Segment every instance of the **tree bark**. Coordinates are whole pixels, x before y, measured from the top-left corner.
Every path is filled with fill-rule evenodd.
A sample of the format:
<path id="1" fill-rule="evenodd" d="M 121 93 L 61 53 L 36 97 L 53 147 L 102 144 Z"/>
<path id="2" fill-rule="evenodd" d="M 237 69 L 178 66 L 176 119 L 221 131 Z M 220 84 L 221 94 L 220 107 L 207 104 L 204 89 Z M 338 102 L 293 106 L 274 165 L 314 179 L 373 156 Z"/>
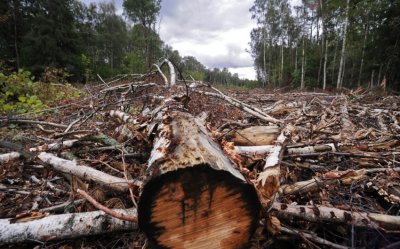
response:
<path id="1" fill-rule="evenodd" d="M 304 90 L 305 86 L 304 78 L 305 76 L 305 41 L 304 36 L 303 34 L 303 39 L 302 44 L 303 42 L 302 51 L 302 63 L 301 80 L 301 90 Z"/>
<path id="2" fill-rule="evenodd" d="M 366 42 L 368 34 L 368 26 L 367 24 L 365 30 L 364 35 L 363 44 L 361 57 L 360 68 L 358 79 L 358 86 L 362 85 L 361 84 L 362 70 L 363 72 L 364 58 Z"/>
<path id="3" fill-rule="evenodd" d="M 4 219 L 0 220 L 0 246 L 8 244 L 37 241 L 44 241 L 70 239 L 84 236 L 95 235 L 113 232 L 120 232 L 136 230 L 138 224 L 117 219 L 105 214 L 103 211 L 94 211 L 96 212 L 74 213 L 57 215 L 53 215 L 38 219 L 34 219 L 30 221 L 18 223 L 18 219 Z M 135 216 L 138 214 L 135 209 L 126 210 L 124 209 L 118 209 L 114 211 L 128 215 Z"/>
<path id="4" fill-rule="evenodd" d="M 400 229 L 400 216 L 384 215 L 384 214 L 349 211 L 330 207 L 318 206 L 288 205 L 281 203 L 274 202 L 273 205 L 273 209 L 278 210 L 280 217 L 296 217 L 304 219 L 315 222 L 324 221 L 338 223 L 343 223 L 360 227 L 395 231 Z"/>
<path id="5" fill-rule="evenodd" d="M 327 69 L 328 53 L 328 41 L 326 37 L 325 40 L 325 44 L 324 59 L 323 76 L 323 90 L 326 90 L 327 82 Z"/>
<path id="6" fill-rule="evenodd" d="M 337 83 L 337 89 L 340 89 L 342 86 L 342 82 L 343 84 L 342 78 L 344 67 L 344 61 L 346 54 L 346 45 L 347 31 L 349 15 L 349 1 L 351 0 L 347 0 L 346 5 L 346 13 L 345 24 L 343 34 L 343 41 L 342 45 L 341 58 L 339 68 Z"/>
<path id="7" fill-rule="evenodd" d="M 266 61 L 266 38 L 265 34 L 266 32 L 265 30 L 266 28 L 264 23 L 263 32 L 263 72 L 264 76 L 263 83 L 263 88 L 265 88 L 267 83 L 267 78 Z"/>
<path id="8" fill-rule="evenodd" d="M 184 247 L 189 248 L 237 248 L 246 244 L 257 226 L 260 207 L 259 201 L 255 190 L 232 164 L 219 147 L 209 136 L 206 129 L 199 120 L 187 113 L 179 111 L 179 107 L 171 110 L 172 103 L 167 101 L 168 111 L 164 113 L 149 161 L 147 171 L 150 179 L 143 189 L 138 208 L 139 226 L 144 232 L 149 240 L 155 247 L 176 248 Z"/>
<path id="9" fill-rule="evenodd" d="M 16 59 L 17 70 L 19 70 L 20 66 L 19 50 L 18 47 L 18 38 L 17 21 L 17 17 L 16 13 L 19 6 L 16 4 L 20 1 L 14 0 L 13 3 L 13 10 L 14 28 L 14 44 Z"/>
<path id="10" fill-rule="evenodd" d="M 64 173 L 73 175 L 83 179 L 91 180 L 96 182 L 106 187 L 114 190 L 123 192 L 129 190 L 129 184 L 141 186 L 141 181 L 128 181 L 122 178 L 116 177 L 97 170 L 90 167 L 79 165 L 76 162 L 63 159 L 55 156 L 49 153 L 41 152 L 38 157 L 44 162 L 50 165 L 57 171 Z"/>

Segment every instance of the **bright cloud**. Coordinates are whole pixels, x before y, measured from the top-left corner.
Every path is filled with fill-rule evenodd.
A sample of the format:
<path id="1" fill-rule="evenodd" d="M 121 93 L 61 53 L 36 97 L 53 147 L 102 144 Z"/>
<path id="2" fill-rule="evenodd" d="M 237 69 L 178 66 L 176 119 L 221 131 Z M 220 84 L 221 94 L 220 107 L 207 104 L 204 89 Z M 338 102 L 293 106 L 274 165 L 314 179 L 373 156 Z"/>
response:
<path id="1" fill-rule="evenodd" d="M 193 55 L 201 62 L 210 68 L 220 68 L 227 67 L 233 73 L 238 73 L 243 78 L 255 79 L 255 75 L 252 58 L 246 50 L 249 48 L 250 36 L 250 31 L 256 25 L 251 19 L 251 15 L 248 10 L 254 2 L 250 0 L 194 0 L 190 1 L 184 0 L 163 0 L 162 4 L 160 34 L 161 38 L 168 44 L 179 51 L 181 55 Z"/>

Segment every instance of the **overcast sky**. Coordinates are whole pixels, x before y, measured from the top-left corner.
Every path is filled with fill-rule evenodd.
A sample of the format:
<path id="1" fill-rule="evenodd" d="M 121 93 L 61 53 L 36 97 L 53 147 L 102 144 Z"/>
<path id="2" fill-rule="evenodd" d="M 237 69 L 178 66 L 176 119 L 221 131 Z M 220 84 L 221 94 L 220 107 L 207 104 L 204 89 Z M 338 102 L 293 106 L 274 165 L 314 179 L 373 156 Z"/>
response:
<path id="1" fill-rule="evenodd" d="M 255 73 L 251 56 L 245 49 L 249 49 L 250 33 L 251 29 L 256 26 L 255 21 L 251 20 L 251 15 L 249 9 L 255 0 L 162 0 L 162 6 L 159 18 L 160 22 L 159 31 L 162 40 L 169 45 L 178 50 L 181 56 L 185 56 L 190 55 L 195 57 L 203 64 L 210 68 L 220 68 L 227 67 L 233 73 L 238 73 L 241 78 L 255 79 Z M 119 13 L 122 13 L 122 4 L 123 0 L 114 0 Z M 95 2 L 101 2 L 102 0 L 82 0 L 86 3 Z M 107 2 L 112 2 L 113 0 L 103 0 Z"/>

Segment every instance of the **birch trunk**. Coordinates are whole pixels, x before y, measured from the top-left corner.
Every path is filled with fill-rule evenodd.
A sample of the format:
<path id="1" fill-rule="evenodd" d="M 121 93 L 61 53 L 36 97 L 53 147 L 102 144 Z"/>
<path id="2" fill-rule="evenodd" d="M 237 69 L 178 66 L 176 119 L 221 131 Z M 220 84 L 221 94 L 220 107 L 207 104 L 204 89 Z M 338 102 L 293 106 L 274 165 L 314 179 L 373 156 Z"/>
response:
<path id="1" fill-rule="evenodd" d="M 14 224 L 14 219 L 0 219 L 0 246 L 8 244 L 37 241 L 44 241 L 70 239 L 80 237 L 115 232 L 120 232 L 131 231 L 137 228 L 137 224 L 114 218 L 106 214 L 102 211 L 94 211 L 96 212 L 74 213 L 48 216 L 46 217 L 25 222 L 18 223 L 18 219 Z M 118 209 L 117 212 L 133 216 L 137 215 L 136 210 L 132 209 L 130 210 Z"/>
<path id="2" fill-rule="evenodd" d="M 305 40 L 303 35 L 303 39 L 302 44 L 303 42 L 302 51 L 302 63 L 301 80 L 301 90 L 304 90 L 305 86 L 304 78 L 305 76 Z"/>
<path id="3" fill-rule="evenodd" d="M 365 30 L 364 35 L 363 44 L 361 57 L 360 68 L 358 79 L 358 86 L 362 85 L 361 84 L 362 70 L 363 72 L 364 58 L 366 42 L 368 34 L 368 26 L 367 24 Z"/>
<path id="4" fill-rule="evenodd" d="M 351 0 L 347 0 L 346 5 L 346 15 L 344 28 L 343 35 L 343 41 L 342 45 L 341 58 L 339 68 L 337 83 L 337 89 L 340 89 L 342 86 L 342 82 L 343 84 L 342 78 L 344 67 L 344 61 L 346 54 L 346 45 L 347 31 L 349 15 L 349 1 Z"/>
<path id="5" fill-rule="evenodd" d="M 326 90 L 327 82 L 327 69 L 328 53 L 328 41 L 326 37 L 325 40 L 325 44 L 324 59 L 323 76 L 323 90 Z"/>

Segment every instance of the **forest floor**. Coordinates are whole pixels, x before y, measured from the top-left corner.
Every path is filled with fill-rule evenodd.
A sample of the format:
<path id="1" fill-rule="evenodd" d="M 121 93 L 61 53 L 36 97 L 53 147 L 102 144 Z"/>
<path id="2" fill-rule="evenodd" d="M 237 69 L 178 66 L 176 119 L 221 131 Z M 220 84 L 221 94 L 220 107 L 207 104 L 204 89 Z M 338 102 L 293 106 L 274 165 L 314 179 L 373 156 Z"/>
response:
<path id="1" fill-rule="evenodd" d="M 245 91 L 225 91 L 226 95 L 280 121 L 277 125 L 269 123 L 231 104 L 216 95 L 221 94 L 206 85 L 187 86 L 175 87 L 174 94 L 190 96 L 183 101 L 187 111 L 203 119 L 213 137 L 223 146 L 255 146 L 251 138 L 238 139 L 244 129 L 257 126 L 276 125 L 279 130 L 290 129 L 290 135 L 285 143 L 280 165 L 280 187 L 274 201 L 282 203 L 282 210 L 273 205 L 269 205 L 269 218 L 264 217 L 250 244 L 252 248 L 400 248 L 400 224 L 391 221 L 389 225 L 377 221 L 378 225 L 359 224 L 352 218 L 345 220 L 335 220 L 331 217 L 324 217 L 321 206 L 365 215 L 375 213 L 395 217 L 400 216 L 400 97 L 383 94 L 377 96 L 364 89 L 339 93 L 293 92 L 270 92 L 260 89 Z M 121 78 L 104 84 L 84 87 L 85 97 L 79 100 L 66 101 L 46 112 L 28 115 L 0 116 L 0 136 L 3 140 L 0 150 L 0 219 L 12 218 L 14 223 L 27 222 L 56 214 L 98 210 L 75 192 L 77 188 L 83 189 L 108 208 L 134 208 L 141 189 L 131 186 L 132 194 L 105 187 L 95 180 L 61 172 L 37 156 L 42 152 L 90 167 L 122 179 L 143 180 L 147 163 L 152 147 L 152 115 L 165 98 L 172 97 L 164 87 L 162 78 L 154 75 Z M 139 230 L 78 238 L 46 241 L 40 240 L 0 246 L 6 248 L 144 248 L 146 238 Z M 264 164 L 267 153 L 238 153 L 234 155 L 230 155 L 250 181 L 254 181 L 257 174 Z M 293 206 L 304 205 L 315 207 L 313 216 L 298 217 L 285 211 L 283 205 Z M 272 217 L 279 219 L 278 231 L 270 228 L 268 220 Z"/>

